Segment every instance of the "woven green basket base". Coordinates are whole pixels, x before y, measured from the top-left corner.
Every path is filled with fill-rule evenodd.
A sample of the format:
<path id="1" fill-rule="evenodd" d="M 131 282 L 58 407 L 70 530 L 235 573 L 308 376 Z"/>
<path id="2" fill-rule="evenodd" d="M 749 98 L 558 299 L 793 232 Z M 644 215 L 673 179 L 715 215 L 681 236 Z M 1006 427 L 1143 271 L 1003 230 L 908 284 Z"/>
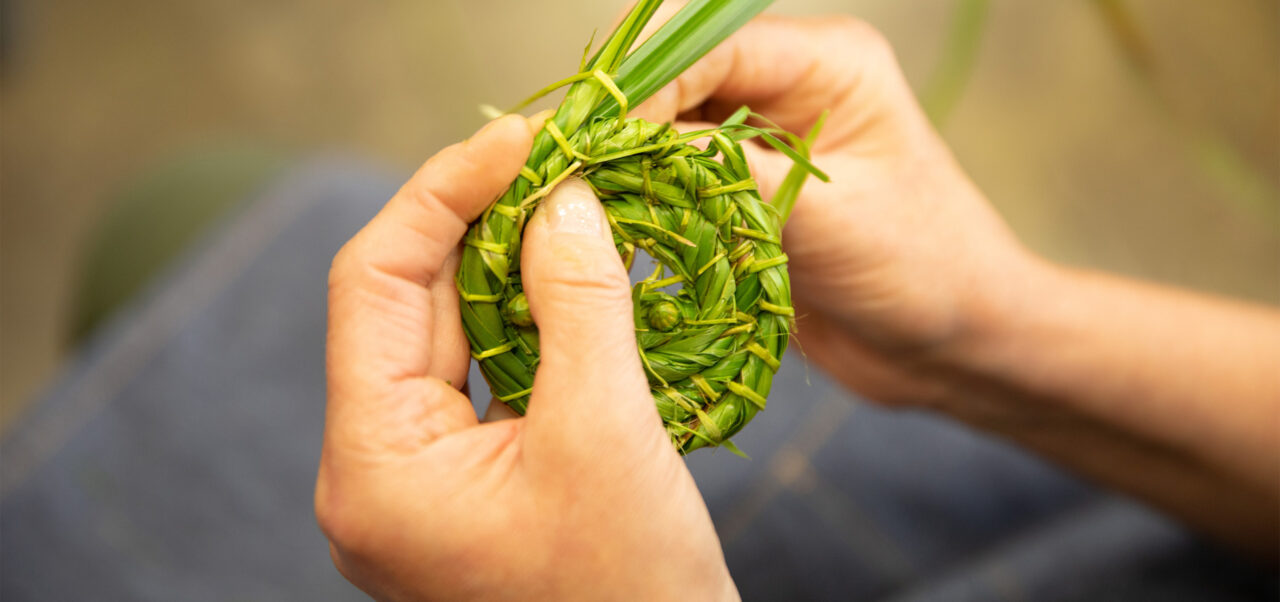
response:
<path id="1" fill-rule="evenodd" d="M 659 262 L 654 274 L 636 284 L 633 290 L 637 342 L 655 402 L 673 442 L 682 452 L 726 443 L 765 406 L 773 375 L 786 348 L 793 316 L 785 254 L 781 251 L 779 215 L 759 197 L 738 143 L 722 132 L 713 135 L 706 151 L 680 142 L 670 128 L 637 119 L 623 121 L 597 120 L 568 139 L 559 138 L 559 148 L 541 166 L 527 168 L 504 195 L 470 229 L 457 279 L 465 330 L 482 371 L 495 396 L 523 415 L 526 410 L 539 357 L 537 331 L 529 316 L 520 279 L 520 234 L 537 204 L 554 185 L 571 175 L 585 178 L 603 202 L 618 249 L 628 267 L 640 249 Z M 678 285 L 675 295 L 664 291 Z"/>

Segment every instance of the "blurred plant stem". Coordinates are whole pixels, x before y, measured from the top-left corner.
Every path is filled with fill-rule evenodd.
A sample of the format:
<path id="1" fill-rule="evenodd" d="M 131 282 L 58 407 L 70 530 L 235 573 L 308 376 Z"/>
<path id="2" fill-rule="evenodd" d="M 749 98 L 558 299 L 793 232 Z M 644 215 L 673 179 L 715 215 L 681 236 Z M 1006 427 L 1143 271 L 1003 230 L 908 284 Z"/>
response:
<path id="1" fill-rule="evenodd" d="M 941 59 L 921 95 L 923 107 L 935 127 L 941 128 L 959 100 L 970 77 L 980 47 L 989 4 L 989 0 L 959 0 L 953 10 L 950 30 L 944 43 Z"/>
<path id="2" fill-rule="evenodd" d="M 1157 114 L 1176 135 L 1188 157 L 1221 192 L 1235 203 L 1273 223 L 1280 223 L 1280 189 L 1263 174 L 1223 134 L 1200 123 L 1177 107 L 1159 85 L 1158 67 L 1150 46 L 1127 2 L 1123 0 L 1091 0 L 1122 55 L 1136 76 L 1144 93 L 1156 109 Z"/>

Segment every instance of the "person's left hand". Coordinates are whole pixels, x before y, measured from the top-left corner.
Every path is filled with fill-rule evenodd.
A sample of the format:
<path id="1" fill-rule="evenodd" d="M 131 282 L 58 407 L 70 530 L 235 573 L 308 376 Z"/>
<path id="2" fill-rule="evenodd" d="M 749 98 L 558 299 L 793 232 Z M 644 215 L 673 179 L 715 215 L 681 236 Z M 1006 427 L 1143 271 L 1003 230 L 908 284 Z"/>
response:
<path id="1" fill-rule="evenodd" d="M 513 180 L 531 149 L 532 131 L 526 120 L 511 115 L 490 123 L 470 140 L 447 148 L 428 161 L 384 208 L 334 259 L 329 282 L 328 413 L 316 494 L 316 513 L 337 567 L 352 582 L 379 599 L 723 599 L 736 597 L 708 511 L 689 473 L 661 426 L 636 350 L 629 285 L 599 202 L 584 183 L 569 181 L 549 196 L 527 225 L 523 248 L 523 282 L 541 338 L 541 357 L 527 417 L 480 423 L 460 387 L 466 382 L 470 350 L 462 331 L 453 277 L 466 227 Z"/>

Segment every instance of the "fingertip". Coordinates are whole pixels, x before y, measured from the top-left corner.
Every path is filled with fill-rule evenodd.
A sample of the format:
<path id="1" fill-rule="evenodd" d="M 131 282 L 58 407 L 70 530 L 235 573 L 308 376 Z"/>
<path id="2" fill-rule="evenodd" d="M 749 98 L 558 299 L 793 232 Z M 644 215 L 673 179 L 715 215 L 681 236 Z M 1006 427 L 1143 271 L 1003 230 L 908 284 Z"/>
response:
<path id="1" fill-rule="evenodd" d="M 525 160 L 532 145 L 533 135 L 528 123 L 523 117 L 517 114 L 507 114 L 490 121 L 463 144 L 472 153 L 479 154 L 486 158 L 491 156 L 511 161 L 517 156 L 521 163 Z"/>
<path id="2" fill-rule="evenodd" d="M 611 244 L 612 239 L 601 201 L 597 198 L 593 189 L 585 181 L 578 178 L 572 178 L 558 185 L 539 210 L 545 214 L 547 227 L 553 232 L 596 236 Z"/>
<path id="3" fill-rule="evenodd" d="M 604 208 L 592 189 L 586 182 L 576 178 L 572 178 L 558 185 L 540 205 L 525 227 L 523 252 L 528 261 L 522 261 L 525 283 L 531 304 L 538 304 L 535 299 L 540 296 L 537 284 L 545 280 L 564 280 L 554 274 L 573 275 L 582 282 L 627 282 L 626 274 L 614 246 L 613 235 Z"/>
<path id="4" fill-rule="evenodd" d="M 538 207 L 526 225 L 524 236 L 525 244 L 524 250 L 536 256 L 545 251 L 543 247 L 550 243 L 549 239 L 558 234 L 566 234 L 571 236 L 584 235 L 589 239 L 598 238 L 604 247 L 613 248 L 613 236 L 603 205 L 589 184 L 579 178 L 569 178 L 557 186 Z M 525 267 L 538 267 L 536 261 L 521 264 Z M 582 244 L 583 240 L 573 240 L 574 245 Z"/>
<path id="5" fill-rule="evenodd" d="M 570 179 L 558 186 L 544 201 L 527 224 L 523 240 L 521 264 L 524 288 L 533 317 L 541 332 L 544 352 L 561 344 L 561 339 L 577 339 L 582 332 L 632 334 L 630 283 L 625 269 L 614 245 L 613 235 L 604 208 L 589 185 L 580 180 Z M 582 327 L 587 322 L 597 326 Z"/>
<path id="6" fill-rule="evenodd" d="M 629 113 L 630 117 L 640 118 L 653 123 L 667 123 L 673 121 L 677 118 L 680 95 L 677 81 L 673 81 L 660 89 Z"/>
<path id="7" fill-rule="evenodd" d="M 496 398 L 492 398 L 481 421 L 487 423 L 519 418 L 519 415 L 507 405 Z"/>
<path id="8" fill-rule="evenodd" d="M 548 109 L 538 112 L 527 118 L 526 122 L 531 135 L 536 135 L 544 126 L 547 120 L 554 116 L 556 110 L 552 109 Z"/>
<path id="9" fill-rule="evenodd" d="M 523 117 L 513 114 L 500 117 L 488 123 L 468 139 L 445 148 L 427 161 L 405 186 L 406 196 L 419 205 L 430 207 L 440 204 L 448 208 L 464 223 L 468 223 L 509 186 L 527 160 L 532 146 L 533 137 Z"/>

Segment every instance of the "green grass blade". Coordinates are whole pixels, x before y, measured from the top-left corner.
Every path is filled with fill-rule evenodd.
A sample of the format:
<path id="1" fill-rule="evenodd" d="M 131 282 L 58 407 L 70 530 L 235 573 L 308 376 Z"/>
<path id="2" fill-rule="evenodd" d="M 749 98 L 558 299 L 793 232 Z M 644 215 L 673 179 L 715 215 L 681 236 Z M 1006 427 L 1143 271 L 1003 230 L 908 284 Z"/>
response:
<path id="1" fill-rule="evenodd" d="M 920 96 L 922 105 L 935 127 L 942 127 L 960 99 L 977 61 L 990 0 L 959 0 L 953 10 L 952 23 L 945 42 L 940 63 L 931 77 Z"/>
<path id="2" fill-rule="evenodd" d="M 639 48 L 622 62 L 614 79 L 633 107 L 638 105 L 681 73 L 722 41 L 771 4 L 773 0 L 694 0 L 685 6 Z M 616 114 L 619 106 L 612 98 L 606 98 L 591 116 L 608 116 Z"/>
<path id="3" fill-rule="evenodd" d="M 807 169 L 799 163 L 795 163 L 788 172 L 779 186 L 771 202 L 780 213 L 780 223 L 785 225 L 797 200 L 807 176 Z M 825 110 L 819 117 L 799 147 L 807 157 L 810 149 L 816 140 L 820 131 L 825 123 L 828 114 Z"/>
<path id="4" fill-rule="evenodd" d="M 664 0 L 640 0 L 632 9 L 604 43 L 599 51 L 587 62 L 585 71 L 597 68 L 601 69 L 607 73 L 612 74 L 617 71 L 645 26 Z"/>
<path id="5" fill-rule="evenodd" d="M 810 160 L 798 151 L 770 133 L 762 131 L 761 138 L 768 144 L 776 150 L 784 154 L 796 164 L 811 173 L 820 180 L 824 182 L 829 182 L 830 180 L 828 175 L 810 162 Z"/>
<path id="6" fill-rule="evenodd" d="M 748 105 L 743 105 L 722 123 L 722 127 L 744 124 L 752 112 Z"/>

